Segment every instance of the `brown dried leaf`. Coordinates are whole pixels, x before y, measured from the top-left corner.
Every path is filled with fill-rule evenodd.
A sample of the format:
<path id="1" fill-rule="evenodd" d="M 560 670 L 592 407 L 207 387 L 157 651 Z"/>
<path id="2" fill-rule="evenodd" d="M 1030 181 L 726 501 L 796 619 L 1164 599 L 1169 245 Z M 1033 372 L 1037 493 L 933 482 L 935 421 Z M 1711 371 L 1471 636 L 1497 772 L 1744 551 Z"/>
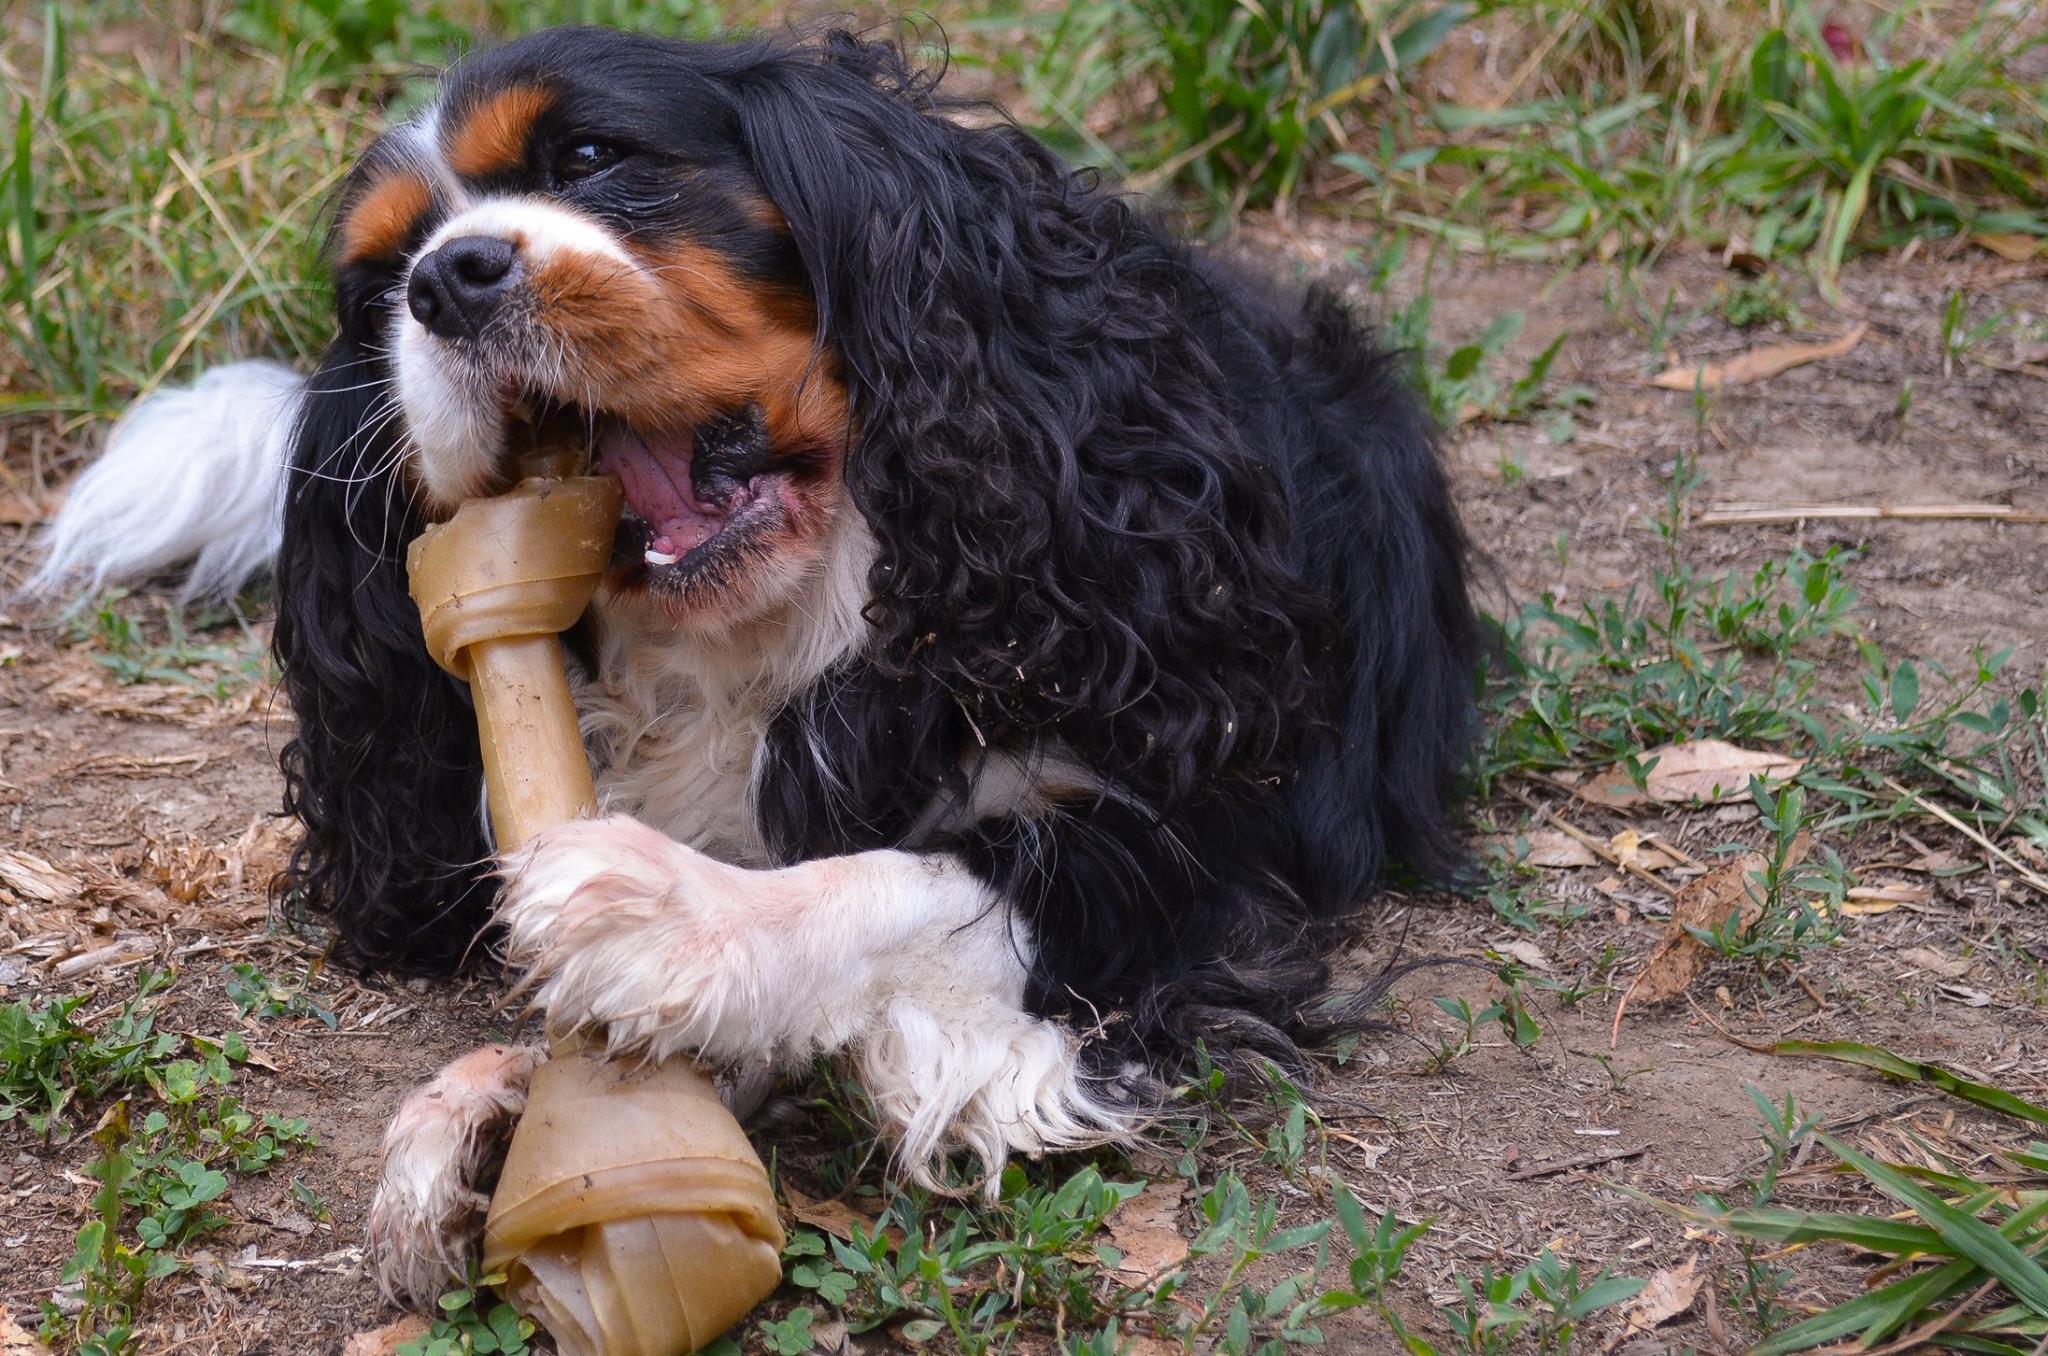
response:
<path id="1" fill-rule="evenodd" d="M 429 1330 L 428 1321 L 416 1315 L 407 1315 L 376 1329 L 357 1333 L 348 1338 L 342 1349 L 342 1356 L 390 1356 L 403 1344 L 415 1341 L 425 1336 Z"/>
<path id="2" fill-rule="evenodd" d="M 1970 960 L 1962 958 L 1950 957 L 1930 947 L 1910 947 L 1897 952 L 1899 959 L 1921 970 L 1944 979 L 1958 979 L 1969 973 L 1974 967 Z"/>
<path id="3" fill-rule="evenodd" d="M 19 1326 L 7 1309 L 0 1306 L 0 1356 L 51 1356 L 50 1350 L 34 1333 Z"/>
<path id="4" fill-rule="evenodd" d="M 2023 233 L 2004 233 L 1978 232 L 1971 235 L 1971 241 L 2010 263 L 2024 263 L 2048 253 L 2048 241 L 2037 236 Z"/>
<path id="5" fill-rule="evenodd" d="M 1625 996 L 1624 1002 L 1653 1003 L 1680 996 L 1704 968 L 1712 953 L 1686 929 L 1717 930 L 1730 915 L 1738 913 L 1744 926 L 1752 924 L 1762 911 L 1750 885 L 1750 874 L 1764 870 L 1767 862 L 1761 853 L 1751 853 L 1685 885 L 1672 901 L 1672 920 Z"/>
<path id="6" fill-rule="evenodd" d="M 1653 378 L 1651 384 L 1662 389 L 1688 391 L 1698 388 L 1713 390 L 1763 381 L 1799 366 L 1844 355 L 1855 348 L 1866 335 L 1867 325 L 1860 323 L 1845 334 L 1823 343 L 1791 343 L 1768 345 L 1745 352 L 1724 363 L 1678 364 Z"/>
<path id="7" fill-rule="evenodd" d="M 1588 804 L 1610 809 L 1629 809 L 1649 803 L 1649 797 L 1634 785 L 1623 768 L 1618 766 L 1589 774 L 1573 793 Z"/>
<path id="8" fill-rule="evenodd" d="M 1802 760 L 1767 751 L 1747 749 L 1718 740 L 1701 740 L 1675 745 L 1664 745 L 1647 752 L 1645 761 L 1654 756 L 1656 763 L 1645 778 L 1648 796 L 1657 802 L 1679 804 L 1715 804 L 1738 801 L 1746 797 L 1750 778 L 1755 775 L 1770 785 L 1791 778 L 1803 768 Z"/>
<path id="9" fill-rule="evenodd" d="M 1540 970 L 1549 970 L 1552 964 L 1541 949 L 1532 942 L 1520 938 L 1498 944 L 1494 949 L 1531 969 Z"/>
<path id="10" fill-rule="evenodd" d="M 1488 839 L 1489 843 L 1500 848 L 1508 857 L 1522 865 L 1544 868 L 1564 869 L 1598 865 L 1600 859 L 1580 841 L 1557 829 L 1537 829 L 1525 833 L 1493 835 Z M 1524 844 L 1527 853 L 1517 858 Z"/>
<path id="11" fill-rule="evenodd" d="M 1887 913 L 1903 905 L 1919 905 L 1931 902 L 1934 893 L 1928 887 L 1901 882 L 1884 882 L 1874 886 L 1856 887 L 1849 890 L 1841 909 L 1844 914 L 1854 916 L 1867 916 Z"/>
<path id="12" fill-rule="evenodd" d="M 853 1225 L 859 1224 L 864 1232 L 872 1237 L 877 1221 L 856 1211 L 841 1199 L 821 1200 L 810 1197 L 785 1181 L 782 1185 L 790 1214 L 798 1221 L 849 1242 L 853 1241 Z M 893 1242 L 899 1244 L 905 1239 L 902 1231 L 893 1225 L 881 1231 Z"/>
<path id="13" fill-rule="evenodd" d="M 1180 1236 L 1176 1221 L 1186 1186 L 1179 1182 L 1154 1182 L 1120 1207 L 1107 1223 L 1110 1240 L 1123 1256 L 1116 1273 L 1128 1284 L 1137 1284 L 1157 1277 L 1179 1265 L 1189 1254 L 1189 1243 Z"/>
<path id="14" fill-rule="evenodd" d="M 1690 1309 L 1708 1277 L 1697 1270 L 1697 1254 L 1689 1256 L 1677 1266 L 1661 1269 L 1652 1275 L 1623 1313 L 1624 1326 L 1604 1342 L 1601 1350 L 1610 1352 L 1627 1340 L 1650 1332 Z"/>

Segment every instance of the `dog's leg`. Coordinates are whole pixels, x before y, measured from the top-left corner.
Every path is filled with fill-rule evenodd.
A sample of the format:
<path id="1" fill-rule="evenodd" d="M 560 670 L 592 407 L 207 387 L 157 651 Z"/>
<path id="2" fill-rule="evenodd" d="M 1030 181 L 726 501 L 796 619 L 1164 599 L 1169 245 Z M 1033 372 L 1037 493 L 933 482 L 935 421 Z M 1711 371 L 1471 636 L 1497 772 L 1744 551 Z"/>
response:
<path id="1" fill-rule="evenodd" d="M 902 1167 L 929 1182 L 956 1149 L 973 1153 L 991 1183 L 1007 1157 L 1091 1143 L 1130 1130 L 1133 1117 L 1091 1088 L 1079 1068 L 1075 1037 L 1022 1005 L 1032 949 L 1004 903 L 953 858 L 878 850 L 766 871 L 721 864 L 627 817 L 614 816 L 553 829 L 508 859 L 501 912 L 511 954 L 556 1028 L 600 1031 L 613 1053 L 658 1058 L 688 1050 L 720 1064 L 773 1059 L 791 1065 L 825 1052 L 849 1055 L 897 1143 Z"/>
<path id="2" fill-rule="evenodd" d="M 491 1045 L 458 1058 L 406 1097 L 385 1133 L 379 1179 L 368 1221 L 368 1256 L 385 1296 L 430 1313 L 441 1290 L 460 1281 L 475 1252 L 488 1197 L 478 1189 L 479 1178 L 501 1154 L 512 1125 L 524 1107 L 529 1079 L 546 1056 L 534 1047 Z"/>

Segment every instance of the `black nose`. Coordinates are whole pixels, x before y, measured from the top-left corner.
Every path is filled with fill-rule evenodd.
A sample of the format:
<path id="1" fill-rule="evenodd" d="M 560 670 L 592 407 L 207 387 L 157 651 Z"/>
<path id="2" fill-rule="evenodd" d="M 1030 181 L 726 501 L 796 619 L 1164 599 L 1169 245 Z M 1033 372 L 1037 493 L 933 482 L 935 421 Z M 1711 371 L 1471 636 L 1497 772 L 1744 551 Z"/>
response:
<path id="1" fill-rule="evenodd" d="M 444 338 L 475 338 L 510 291 L 517 277 L 518 250 L 511 242 L 494 236 L 474 235 L 454 238 L 415 262 L 407 286 L 407 303 L 412 315 L 429 331 Z"/>

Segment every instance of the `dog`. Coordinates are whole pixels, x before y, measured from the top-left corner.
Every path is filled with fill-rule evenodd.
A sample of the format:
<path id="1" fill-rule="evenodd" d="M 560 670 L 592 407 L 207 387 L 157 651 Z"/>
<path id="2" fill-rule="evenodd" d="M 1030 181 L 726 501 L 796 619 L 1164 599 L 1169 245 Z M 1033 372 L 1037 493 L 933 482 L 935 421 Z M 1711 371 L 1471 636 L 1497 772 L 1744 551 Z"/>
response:
<path id="1" fill-rule="evenodd" d="M 267 562 L 274 573 L 276 653 L 297 731 L 282 753 L 286 809 L 305 830 L 280 886 L 290 904 L 331 920 L 340 954 L 365 970 L 447 971 L 490 939 L 557 1031 L 582 1032 L 621 1059 L 691 1055 L 731 1070 L 844 1059 L 867 1092 L 905 1175 L 941 1186 L 994 1180 L 1006 1160 L 1134 1134 L 1163 1079 L 1195 1057 L 1280 1061 L 1363 1019 L 1362 995 L 1332 992 L 1329 952 L 1391 874 L 1441 879 L 1460 867 L 1459 800 L 1481 650 L 1467 588 L 1466 546 L 1427 418 L 1394 355 L 1330 292 L 1272 288 L 1177 238 L 1141 205 L 1071 168 L 1013 124 L 954 102 L 892 42 L 850 33 L 709 44 L 573 28 L 528 36 L 461 61 L 427 110 L 374 143 L 339 191 L 330 237 L 338 332 L 315 373 L 236 363 L 141 403 L 78 482 L 46 545 L 44 588 L 185 569 L 189 590 L 230 592 Z M 402 555 L 421 526 L 506 483 L 514 450 L 569 431 L 625 490 L 615 560 L 569 650 L 603 812 L 494 856 L 467 691 L 427 657 Z M 388 1288 L 426 1302 L 470 1254 L 488 1146 L 518 1110 L 536 1052 L 500 1046 L 458 1061 L 393 1124 L 371 1230 Z"/>

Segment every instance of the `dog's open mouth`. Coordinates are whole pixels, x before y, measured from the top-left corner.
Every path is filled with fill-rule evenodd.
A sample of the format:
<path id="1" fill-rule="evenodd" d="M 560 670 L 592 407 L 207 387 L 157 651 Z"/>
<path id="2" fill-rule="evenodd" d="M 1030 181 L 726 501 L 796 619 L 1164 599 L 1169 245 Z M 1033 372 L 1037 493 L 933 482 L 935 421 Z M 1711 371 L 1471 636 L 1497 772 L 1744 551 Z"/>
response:
<path id="1" fill-rule="evenodd" d="M 621 552 L 637 550 L 639 561 L 651 571 L 693 572 L 768 523 L 781 511 L 779 476 L 772 464 L 770 444 L 760 410 L 752 406 L 704 425 L 653 435 L 616 420 L 601 425 L 596 447 L 600 466 L 619 476 L 628 507 L 621 527 Z"/>
<path id="2" fill-rule="evenodd" d="M 776 468 L 762 410 L 751 405 L 694 427 L 650 432 L 611 416 L 592 417 L 579 410 L 545 409 L 528 426 L 538 440 L 572 422 L 577 436 L 588 436 L 597 468 L 619 476 L 626 500 L 612 566 L 658 582 L 679 581 L 727 558 L 782 515 L 785 472 Z"/>

